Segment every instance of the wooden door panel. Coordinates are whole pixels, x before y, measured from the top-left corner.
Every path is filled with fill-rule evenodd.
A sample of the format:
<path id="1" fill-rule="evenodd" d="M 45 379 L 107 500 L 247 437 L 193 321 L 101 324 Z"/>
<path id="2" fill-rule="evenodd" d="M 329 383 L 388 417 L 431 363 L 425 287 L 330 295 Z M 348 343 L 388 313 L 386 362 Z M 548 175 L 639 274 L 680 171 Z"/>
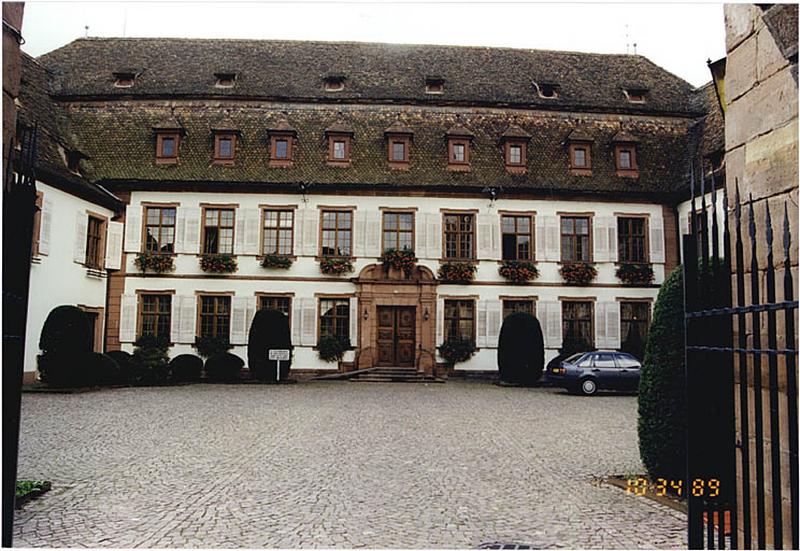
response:
<path id="1" fill-rule="evenodd" d="M 378 351 L 378 365 L 387 366 L 413 366 L 415 358 L 415 337 L 416 333 L 415 312 L 414 307 L 378 307 L 377 347 Z"/>

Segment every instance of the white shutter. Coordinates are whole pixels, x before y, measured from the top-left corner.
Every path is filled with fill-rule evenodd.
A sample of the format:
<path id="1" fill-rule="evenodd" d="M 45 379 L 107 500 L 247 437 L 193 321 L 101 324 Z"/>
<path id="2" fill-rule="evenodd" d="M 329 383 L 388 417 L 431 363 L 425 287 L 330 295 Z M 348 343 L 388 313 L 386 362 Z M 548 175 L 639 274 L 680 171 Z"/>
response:
<path id="1" fill-rule="evenodd" d="M 442 344 L 444 340 L 444 299 L 437 299 L 436 306 L 436 344 L 437 346 Z"/>
<path id="2" fill-rule="evenodd" d="M 130 294 L 124 294 L 121 296 L 120 311 L 120 325 L 119 342 L 133 343 L 136 339 L 136 334 L 137 296 Z"/>
<path id="3" fill-rule="evenodd" d="M 543 325 L 546 347 L 552 349 L 557 349 L 561 348 L 562 342 L 562 318 L 561 303 L 558 301 L 542 301 L 536 306 L 540 309 Z"/>
<path id="4" fill-rule="evenodd" d="M 546 216 L 539 216 L 537 215 L 535 219 L 535 258 L 539 261 L 543 261 L 548 260 L 547 250 L 545 236 L 546 236 L 545 221 Z"/>
<path id="5" fill-rule="evenodd" d="M 607 302 L 605 307 L 606 321 L 606 347 L 612 349 L 618 349 L 621 347 L 620 314 L 620 303 L 616 301 L 611 302 Z"/>
<path id="6" fill-rule="evenodd" d="M 246 314 L 245 333 L 247 341 L 249 341 L 249 335 L 253 320 L 256 312 L 258 308 L 257 301 L 257 297 L 253 296 L 248 298 L 246 309 Z"/>
<path id="7" fill-rule="evenodd" d="M 483 300 L 478 300 L 476 304 L 477 311 L 476 346 L 480 348 L 487 346 L 487 333 L 488 329 L 487 316 L 487 301 Z"/>
<path id="8" fill-rule="evenodd" d="M 181 252 L 188 254 L 198 254 L 200 250 L 201 209 L 196 207 L 190 208 L 183 208 L 183 225 L 184 229 L 183 244 L 183 248 Z"/>
<path id="9" fill-rule="evenodd" d="M 52 222 L 52 201 L 43 195 L 42 198 L 42 209 L 40 217 L 40 222 L 39 245 L 38 249 L 40 255 L 48 255 L 50 251 L 50 245 Z"/>
<path id="10" fill-rule="evenodd" d="M 303 236 L 301 242 L 302 243 L 303 255 L 315 257 L 318 253 L 318 233 L 319 213 L 314 209 L 304 209 L 303 222 Z"/>
<path id="11" fill-rule="evenodd" d="M 495 348 L 498 346 L 499 336 L 503 321 L 502 310 L 502 301 L 498 300 L 486 300 L 487 318 L 487 335 L 486 346 L 490 348 Z"/>
<path id="12" fill-rule="evenodd" d="M 365 255 L 367 257 L 377 258 L 381 256 L 381 236 L 382 232 L 381 223 L 381 213 L 378 211 L 366 211 L 366 232 Z"/>
<path id="13" fill-rule="evenodd" d="M 607 262 L 609 259 L 609 248 L 608 217 L 596 217 L 594 220 L 593 237 L 594 245 L 593 258 L 595 262 Z"/>
<path id="14" fill-rule="evenodd" d="M 304 346 L 315 346 L 317 343 L 317 337 L 316 333 L 317 325 L 317 316 L 316 299 L 312 298 L 304 298 L 303 300 L 302 313 L 302 330 L 301 341 Z"/>
<path id="15" fill-rule="evenodd" d="M 185 213 L 185 207 L 179 207 L 176 208 L 175 228 L 174 247 L 174 251 L 181 254 L 184 250 L 186 218 Z"/>
<path id="16" fill-rule="evenodd" d="M 237 345 L 246 344 L 247 338 L 246 331 L 247 306 L 249 301 L 249 297 L 237 296 L 233 296 L 231 303 L 230 340 L 230 344 Z"/>
<path id="17" fill-rule="evenodd" d="M 196 329 L 197 299 L 195 296 L 188 295 L 186 296 L 174 297 L 180 301 L 180 307 L 181 311 L 180 318 L 180 328 L 178 340 L 176 342 L 192 344 L 196 341 Z"/>
<path id="18" fill-rule="evenodd" d="M 257 255 L 260 253 L 259 249 L 260 239 L 260 227 L 261 221 L 259 209 L 251 208 L 243 209 L 244 225 L 244 254 L 251 255 Z"/>
<path id="19" fill-rule="evenodd" d="M 659 215 L 651 216 L 649 227 L 650 251 L 650 262 L 655 263 L 665 263 L 664 241 L 663 218 Z"/>
<path id="20" fill-rule="evenodd" d="M 121 267 L 122 245 L 124 223 L 109 221 L 107 227 L 105 261 L 105 268 L 118 271 Z"/>
<path id="21" fill-rule="evenodd" d="M 142 215 L 142 207 L 130 205 L 126 207 L 125 224 L 125 252 L 132 252 L 137 253 L 141 251 Z"/>
<path id="22" fill-rule="evenodd" d="M 480 214 L 477 218 L 477 239 L 477 253 L 479 259 L 491 259 L 493 247 L 492 246 L 492 219 L 497 217 L 487 214 Z"/>
<path id="23" fill-rule="evenodd" d="M 690 233 L 689 224 L 689 217 L 688 212 L 679 216 L 679 235 L 681 236 Z"/>
<path id="24" fill-rule="evenodd" d="M 604 349 L 608 348 L 607 337 L 606 302 L 597 302 L 595 305 L 594 319 L 595 333 L 595 347 L 599 349 Z"/>
<path id="25" fill-rule="evenodd" d="M 170 338 L 171 342 L 180 342 L 181 320 L 181 298 L 183 297 L 173 295 L 171 298 L 171 317 Z"/>
<path id="26" fill-rule="evenodd" d="M 74 261 L 81 264 L 85 263 L 86 259 L 88 215 L 83 212 L 77 212 L 75 220 L 75 236 L 73 256 Z"/>
<path id="27" fill-rule="evenodd" d="M 545 231 L 544 248 L 544 254 L 545 260 L 554 261 L 560 261 L 559 220 L 557 216 L 543 216 L 543 223 Z"/>
<path id="28" fill-rule="evenodd" d="M 433 259 L 439 259 L 443 257 L 442 245 L 441 241 L 442 235 L 442 215 L 439 213 L 429 213 L 425 215 L 427 228 L 427 238 L 428 258 Z"/>
<path id="29" fill-rule="evenodd" d="M 358 337 L 357 333 L 358 329 L 358 300 L 355 296 L 349 299 L 349 321 L 350 325 L 349 330 L 349 340 L 352 346 L 358 346 Z"/>
<path id="30" fill-rule="evenodd" d="M 609 247 L 608 258 L 610 262 L 616 262 L 618 258 L 618 249 L 619 249 L 617 232 L 618 224 L 616 217 L 610 217 L 607 229 L 608 231 L 608 239 Z"/>
<path id="31" fill-rule="evenodd" d="M 235 224 L 234 247 L 234 254 L 239 255 L 245 254 L 245 228 L 246 216 L 245 209 L 240 208 L 235 210 Z"/>
<path id="32" fill-rule="evenodd" d="M 292 302 L 292 327 L 291 329 L 292 333 L 291 338 L 293 346 L 300 346 L 302 339 L 302 321 L 303 301 L 306 299 L 294 299 Z"/>
<path id="33" fill-rule="evenodd" d="M 353 214 L 353 226 L 352 249 L 353 256 L 358 257 L 365 257 L 367 235 L 366 224 L 367 224 L 365 212 L 356 210 Z"/>
<path id="34" fill-rule="evenodd" d="M 422 213 L 417 213 L 415 216 L 415 254 L 418 259 L 430 258 L 428 251 L 427 232 L 426 215 Z"/>

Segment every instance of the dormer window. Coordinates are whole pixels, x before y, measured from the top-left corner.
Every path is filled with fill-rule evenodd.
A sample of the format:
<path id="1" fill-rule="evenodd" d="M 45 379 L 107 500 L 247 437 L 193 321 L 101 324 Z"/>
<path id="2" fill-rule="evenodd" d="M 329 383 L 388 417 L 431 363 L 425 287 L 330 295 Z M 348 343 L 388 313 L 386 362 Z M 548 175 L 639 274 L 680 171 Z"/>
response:
<path id="1" fill-rule="evenodd" d="M 432 77 L 426 78 L 425 91 L 428 94 L 442 94 L 444 91 L 444 79 L 440 78 Z"/>
<path id="2" fill-rule="evenodd" d="M 215 73 L 216 81 L 215 87 L 219 88 L 230 88 L 234 87 L 236 78 L 236 73 L 228 72 L 226 73 Z"/>
<path id="3" fill-rule="evenodd" d="M 65 152 L 65 154 L 67 167 L 69 171 L 77 175 L 80 175 L 80 161 L 82 156 L 79 151 L 73 150 L 69 150 Z"/>
<path id="4" fill-rule="evenodd" d="M 539 97 L 547 99 L 557 99 L 558 95 L 559 85 L 554 83 L 548 82 L 543 82 L 539 83 L 534 83 L 537 90 Z"/>
<path id="5" fill-rule="evenodd" d="M 235 132 L 216 132 L 214 135 L 214 164 L 231 165 L 234 163 L 236 152 L 236 139 L 237 137 Z"/>
<path id="6" fill-rule="evenodd" d="M 325 91 L 332 92 L 336 92 L 344 90 L 345 84 L 345 77 L 341 75 L 332 75 L 324 78 L 324 85 Z"/>
<path id="7" fill-rule="evenodd" d="M 457 123 L 446 132 L 448 159 L 447 169 L 453 171 L 470 171 L 470 147 L 474 134 L 466 127 Z"/>
<path id="8" fill-rule="evenodd" d="M 325 135 L 328 141 L 328 153 L 327 162 L 329 166 L 349 167 L 351 160 L 351 144 L 353 136 L 353 132 L 349 125 L 342 122 L 336 122 L 325 130 Z"/>
<path id="9" fill-rule="evenodd" d="M 408 170 L 410 158 L 410 147 L 413 134 L 413 130 L 404 124 L 399 119 L 384 130 L 387 146 L 388 164 L 390 169 L 397 170 Z"/>
<path id="10" fill-rule="evenodd" d="M 499 140 L 501 146 L 506 169 L 509 173 L 522 173 L 526 172 L 527 157 L 527 146 L 531 137 L 529 133 L 516 124 L 512 124 L 504 131 Z"/>
<path id="11" fill-rule="evenodd" d="M 627 98 L 630 103 L 646 103 L 647 90 L 643 88 L 630 88 L 625 90 L 625 94 Z"/>
<path id="12" fill-rule="evenodd" d="M 571 173 L 578 175 L 591 175 L 591 142 L 579 141 L 569 143 L 569 165 Z"/>
<path id="13" fill-rule="evenodd" d="M 276 124 L 275 127 L 269 130 L 270 150 L 269 161 L 268 163 L 270 167 L 274 167 L 287 168 L 292 166 L 294 150 L 296 139 L 296 130 L 291 126 L 287 120 L 283 119 Z"/>
<path id="14" fill-rule="evenodd" d="M 115 79 L 114 86 L 121 88 L 128 88 L 134 86 L 135 77 L 135 73 L 131 72 L 114 72 L 113 75 Z"/>
<path id="15" fill-rule="evenodd" d="M 177 163 L 180 134 L 176 132 L 160 132 L 156 134 L 156 164 L 172 164 Z"/>
<path id="16" fill-rule="evenodd" d="M 615 146 L 615 153 L 617 172 L 618 176 L 625 176 L 634 177 L 638 176 L 638 167 L 636 157 L 636 148 L 635 144 L 619 144 Z"/>

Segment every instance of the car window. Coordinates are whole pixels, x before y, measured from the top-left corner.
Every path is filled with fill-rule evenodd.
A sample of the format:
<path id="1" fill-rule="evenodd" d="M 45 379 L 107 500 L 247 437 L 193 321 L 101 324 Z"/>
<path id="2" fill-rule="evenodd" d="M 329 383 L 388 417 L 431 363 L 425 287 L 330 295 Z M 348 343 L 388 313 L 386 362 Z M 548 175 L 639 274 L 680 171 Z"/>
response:
<path id="1" fill-rule="evenodd" d="M 579 360 L 573 363 L 579 367 L 589 367 L 591 364 L 593 356 L 592 354 L 584 353 L 580 359 L 581 360 Z"/>
<path id="2" fill-rule="evenodd" d="M 634 368 L 639 369 L 640 365 L 639 361 L 634 357 L 628 354 L 617 354 L 616 357 L 619 367 L 624 368 Z"/>
<path id="3" fill-rule="evenodd" d="M 576 363 L 580 357 L 581 358 L 584 354 L 585 353 L 583 353 L 576 353 L 566 358 L 564 361 L 570 363 Z"/>
<path id="4" fill-rule="evenodd" d="M 614 355 L 610 353 L 600 353 L 595 355 L 594 367 L 605 368 L 613 368 L 617 367 L 614 360 Z"/>

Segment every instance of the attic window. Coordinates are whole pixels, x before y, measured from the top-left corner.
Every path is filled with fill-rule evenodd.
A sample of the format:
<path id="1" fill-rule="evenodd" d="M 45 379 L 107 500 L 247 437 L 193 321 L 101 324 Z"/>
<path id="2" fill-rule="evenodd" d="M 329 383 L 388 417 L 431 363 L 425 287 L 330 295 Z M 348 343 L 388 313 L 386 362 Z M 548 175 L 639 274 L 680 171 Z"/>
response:
<path id="1" fill-rule="evenodd" d="M 75 174 L 80 174 L 80 164 L 81 154 L 77 151 L 73 150 L 69 150 L 65 152 L 65 154 L 67 167 L 69 171 Z"/>
<path id="2" fill-rule="evenodd" d="M 559 86 L 554 83 L 537 83 L 536 86 L 539 97 L 549 99 L 554 99 L 558 98 L 558 90 Z"/>
<path id="3" fill-rule="evenodd" d="M 625 90 L 625 94 L 629 102 L 634 103 L 645 103 L 646 101 L 647 90 L 642 88 L 630 88 Z"/>
<path id="4" fill-rule="evenodd" d="M 126 88 L 134 86 L 135 74 L 132 72 L 118 72 L 113 74 L 115 79 L 114 87 Z"/>
<path id="5" fill-rule="evenodd" d="M 324 82 L 324 87 L 326 91 L 333 92 L 341 91 L 344 89 L 344 85 L 345 77 L 340 75 L 331 76 L 325 77 Z"/>
<path id="6" fill-rule="evenodd" d="M 232 88 L 235 84 L 236 77 L 236 73 L 215 73 L 216 81 L 215 86 L 219 88 Z"/>
<path id="7" fill-rule="evenodd" d="M 442 94 L 444 91 L 444 80 L 439 78 L 426 78 L 425 92 L 428 94 Z"/>

